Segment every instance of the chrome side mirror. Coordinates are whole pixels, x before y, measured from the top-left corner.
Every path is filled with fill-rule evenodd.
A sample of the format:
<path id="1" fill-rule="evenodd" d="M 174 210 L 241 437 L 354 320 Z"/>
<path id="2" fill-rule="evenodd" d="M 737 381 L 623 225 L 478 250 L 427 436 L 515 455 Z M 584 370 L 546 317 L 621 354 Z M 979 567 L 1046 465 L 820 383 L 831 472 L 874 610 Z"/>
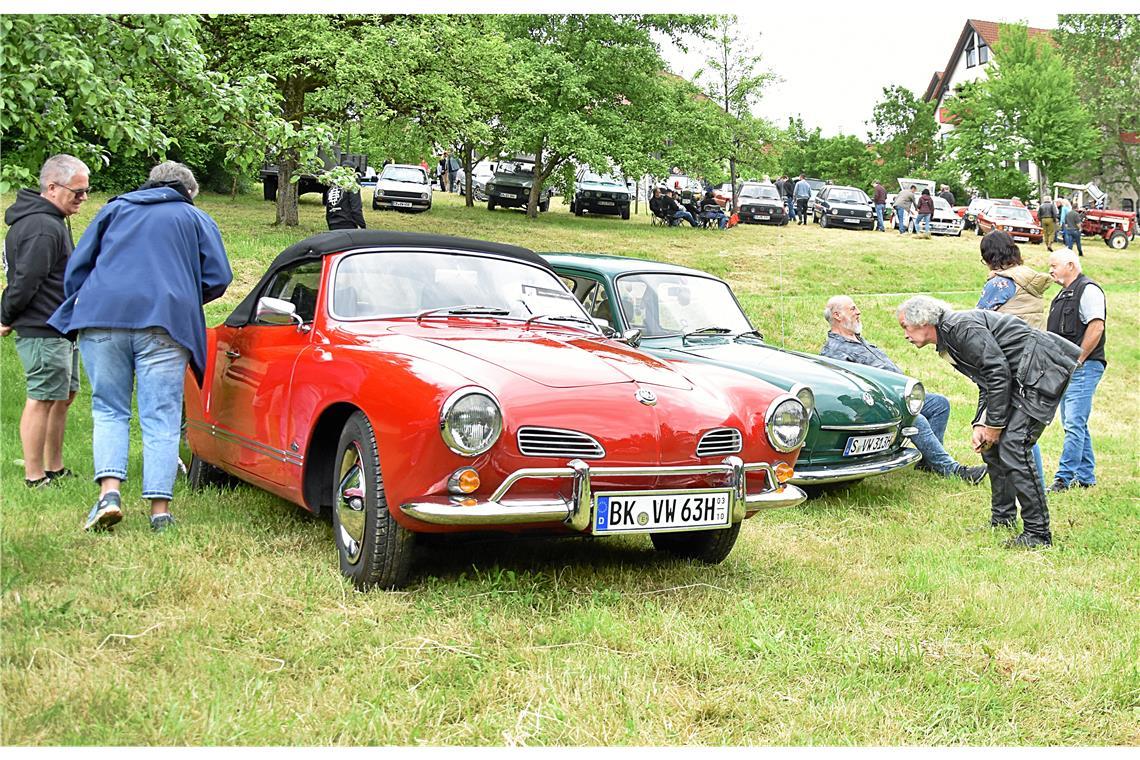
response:
<path id="1" fill-rule="evenodd" d="M 635 348 L 639 346 L 642 338 L 642 330 L 634 328 L 626 330 L 621 333 L 620 339 Z"/>
<path id="2" fill-rule="evenodd" d="M 305 322 L 296 312 L 296 305 L 290 301 L 266 296 L 259 299 L 257 304 L 256 315 L 257 321 L 268 324 L 279 325 L 291 324 L 295 321 L 300 329 Z"/>

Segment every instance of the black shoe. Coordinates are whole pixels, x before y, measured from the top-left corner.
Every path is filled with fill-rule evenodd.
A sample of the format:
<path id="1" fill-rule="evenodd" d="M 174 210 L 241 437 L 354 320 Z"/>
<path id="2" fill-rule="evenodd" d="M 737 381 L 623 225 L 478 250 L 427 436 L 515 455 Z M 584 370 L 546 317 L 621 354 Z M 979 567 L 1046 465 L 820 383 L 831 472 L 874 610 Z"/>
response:
<path id="1" fill-rule="evenodd" d="M 1016 548 L 1033 549 L 1052 546 L 1051 537 L 1044 537 L 1034 534 L 1024 532 L 1005 543 L 1005 548 Z"/>
<path id="2" fill-rule="evenodd" d="M 956 474 L 959 478 L 973 485 L 978 485 L 985 478 L 988 471 L 988 466 L 984 464 L 977 466 L 970 466 L 960 465 Z"/>
<path id="3" fill-rule="evenodd" d="M 1076 481 L 1076 486 L 1083 489 L 1087 489 L 1095 487 L 1097 483 L 1087 483 Z"/>
<path id="4" fill-rule="evenodd" d="M 1068 490 L 1073 487 L 1073 483 L 1067 482 L 1057 477 L 1052 484 L 1047 490 L 1047 493 L 1060 493 Z"/>
<path id="5" fill-rule="evenodd" d="M 175 525 L 175 521 L 171 513 L 166 513 L 152 514 L 150 517 L 151 528 L 153 532 L 160 533 Z"/>
<path id="6" fill-rule="evenodd" d="M 29 479 L 25 478 L 25 487 L 37 489 L 51 486 L 53 483 L 53 478 L 49 475 L 45 473 L 43 477 L 36 479 Z"/>
<path id="7" fill-rule="evenodd" d="M 45 470 L 45 476 L 53 480 L 64 478 L 76 477 L 76 473 L 66 467 L 63 467 L 59 470 Z"/>
<path id="8" fill-rule="evenodd" d="M 990 528 L 996 528 L 1011 529 L 1015 528 L 1015 519 L 997 519 L 991 518 Z"/>

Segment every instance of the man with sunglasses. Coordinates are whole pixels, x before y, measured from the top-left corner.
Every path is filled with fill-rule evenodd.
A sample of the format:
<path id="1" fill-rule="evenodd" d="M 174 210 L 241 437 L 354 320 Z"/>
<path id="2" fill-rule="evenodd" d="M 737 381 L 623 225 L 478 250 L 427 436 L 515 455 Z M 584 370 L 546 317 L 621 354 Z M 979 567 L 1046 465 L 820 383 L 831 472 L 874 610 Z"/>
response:
<path id="1" fill-rule="evenodd" d="M 16 348 L 26 375 L 26 401 L 19 425 L 27 487 L 50 486 L 55 479 L 72 474 L 61 462 L 67 411 L 79 388 L 78 352 L 74 342 L 46 323 L 64 299 L 64 275 L 73 244 L 70 228 L 65 220 L 77 212 L 89 194 L 89 168 L 74 156 L 63 154 L 50 157 L 41 168 L 39 193 L 22 188 L 4 216 L 9 229 L 5 240 L 3 261 L 7 274 L 7 286 L 0 297 L 0 338 L 15 331 Z"/>

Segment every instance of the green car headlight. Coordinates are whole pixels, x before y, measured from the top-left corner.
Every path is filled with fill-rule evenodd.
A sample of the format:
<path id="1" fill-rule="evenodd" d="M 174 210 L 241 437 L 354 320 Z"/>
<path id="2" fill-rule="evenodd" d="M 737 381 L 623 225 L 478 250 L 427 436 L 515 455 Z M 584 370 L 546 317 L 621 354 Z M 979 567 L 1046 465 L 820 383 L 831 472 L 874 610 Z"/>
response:
<path id="1" fill-rule="evenodd" d="M 766 417 L 766 430 L 770 443 L 779 452 L 791 452 L 802 445 L 808 433 L 809 415 L 803 404 L 796 398 L 789 396 L 780 396 L 775 399 L 769 407 Z"/>
<path id="2" fill-rule="evenodd" d="M 797 384 L 791 388 L 789 392 L 803 404 L 808 415 L 810 416 L 814 409 L 815 403 L 814 393 L 810 387 L 801 384 Z"/>
<path id="3" fill-rule="evenodd" d="M 923 384 L 919 381 L 912 378 L 907 381 L 904 392 L 904 398 L 908 410 L 912 415 L 916 415 L 920 413 L 925 401 L 925 390 Z"/>
<path id="4" fill-rule="evenodd" d="M 478 387 L 462 388 L 452 394 L 442 406 L 440 418 L 440 429 L 442 438 L 451 451 L 466 456 L 473 456 L 484 453 L 495 443 L 503 429 L 503 420 L 500 405 L 490 392 Z"/>

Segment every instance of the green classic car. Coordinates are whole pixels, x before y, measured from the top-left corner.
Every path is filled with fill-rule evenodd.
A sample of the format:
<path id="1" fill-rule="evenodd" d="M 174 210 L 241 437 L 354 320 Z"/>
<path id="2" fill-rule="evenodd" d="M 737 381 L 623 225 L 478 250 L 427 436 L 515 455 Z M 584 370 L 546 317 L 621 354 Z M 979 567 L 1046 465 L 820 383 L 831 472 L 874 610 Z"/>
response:
<path id="1" fill-rule="evenodd" d="M 799 456 L 791 483 L 804 486 L 849 482 L 915 465 L 922 457 L 906 440 L 914 433 L 913 422 L 926 396 L 921 382 L 899 374 L 784 349 L 767 344 L 750 323 L 726 282 L 691 268 L 610 255 L 571 253 L 544 253 L 545 257 L 603 329 L 607 326 L 643 350 L 662 359 L 711 363 L 749 373 L 797 396 L 812 411 L 808 436 Z"/>

